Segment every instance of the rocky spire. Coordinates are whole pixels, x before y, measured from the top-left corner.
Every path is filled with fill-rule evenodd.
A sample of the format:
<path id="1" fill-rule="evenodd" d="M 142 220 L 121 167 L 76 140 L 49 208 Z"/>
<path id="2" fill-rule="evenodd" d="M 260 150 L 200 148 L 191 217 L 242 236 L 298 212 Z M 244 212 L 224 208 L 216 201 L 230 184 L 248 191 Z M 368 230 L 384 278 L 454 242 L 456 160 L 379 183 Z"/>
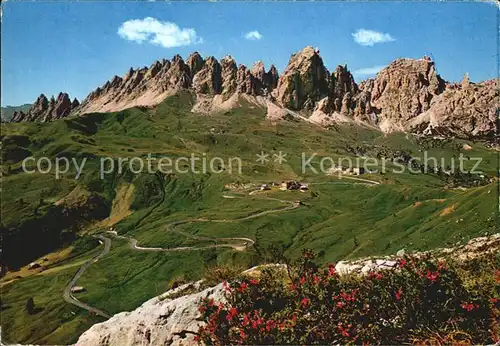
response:
<path id="1" fill-rule="evenodd" d="M 280 76 L 275 94 L 278 103 L 287 108 L 294 110 L 307 109 L 312 110 L 316 102 L 328 95 L 328 79 L 327 71 L 319 54 L 310 46 L 297 53 L 293 54 L 283 74 Z"/>
<path id="2" fill-rule="evenodd" d="M 190 75 L 191 79 L 200 71 L 205 63 L 204 59 L 201 56 L 198 52 L 194 52 L 187 58 L 186 63 L 189 68 L 190 72 Z"/>
<path id="3" fill-rule="evenodd" d="M 261 61 L 257 61 L 252 68 L 250 73 L 254 77 L 255 87 L 254 93 L 261 95 L 266 95 L 272 92 L 276 88 L 278 81 L 279 76 L 276 69 L 274 65 L 271 66 L 270 70 L 266 73 L 264 63 Z"/>
<path id="4" fill-rule="evenodd" d="M 80 103 L 77 98 L 74 98 L 71 104 L 71 108 L 74 109 L 80 105 Z"/>
<path id="5" fill-rule="evenodd" d="M 203 67 L 193 78 L 193 87 L 196 93 L 205 94 L 209 94 L 213 95 L 218 94 L 222 91 L 222 70 L 221 66 L 217 60 L 212 56 L 207 58 Z"/>
<path id="6" fill-rule="evenodd" d="M 256 95 L 255 79 L 245 65 L 239 65 L 237 73 L 237 92 L 252 95 Z"/>
<path id="7" fill-rule="evenodd" d="M 226 56 L 221 60 L 222 74 L 222 92 L 226 99 L 237 91 L 237 74 L 238 72 L 236 62 L 232 56 Z"/>
<path id="8" fill-rule="evenodd" d="M 19 112 L 12 118 L 11 122 L 45 122 L 67 117 L 78 105 L 78 101 L 76 97 L 72 103 L 67 93 L 62 93 L 61 91 L 55 99 L 53 95 L 49 101 L 44 94 L 41 94 L 26 113 Z"/>
<path id="9" fill-rule="evenodd" d="M 466 88 L 470 86 L 470 81 L 468 73 L 465 73 L 465 74 L 462 80 L 461 84 L 462 88 Z"/>
<path id="10" fill-rule="evenodd" d="M 260 61 L 254 64 L 251 69 L 237 63 L 230 55 L 218 61 L 213 56 L 205 60 L 196 51 L 184 61 L 180 55 L 175 55 L 171 61 L 164 59 L 155 62 L 148 68 L 130 68 L 123 78 L 116 76 L 91 92 L 80 106 L 77 100 L 72 101 L 63 93 L 49 100 L 42 94 L 27 113 L 17 112 L 12 121 L 48 121 L 72 114 L 84 114 L 92 112 L 111 112 L 139 105 L 154 106 L 181 89 L 190 91 L 211 109 L 211 97 L 218 96 L 216 102 L 223 102 L 236 94 L 244 94 L 252 96 L 268 97 L 267 104 L 272 103 L 275 108 L 286 108 L 300 112 L 305 116 L 316 116 L 322 123 L 350 119 L 366 122 L 387 132 L 408 129 L 415 132 L 434 133 L 439 126 L 453 129 L 454 133 L 481 135 L 494 132 L 495 115 L 494 101 L 498 96 L 496 81 L 473 84 L 466 75 L 460 84 L 447 84 L 436 71 L 435 63 L 428 57 L 421 59 L 397 59 L 379 72 L 375 77 L 356 84 L 346 65 L 338 65 L 331 75 L 324 65 L 318 50 L 307 47 L 291 56 L 289 63 L 281 77 L 273 65 L 266 73 L 265 64 Z"/>
<path id="11" fill-rule="evenodd" d="M 375 78 L 371 94 L 371 103 L 380 110 L 382 118 L 398 118 L 398 121 L 407 121 L 413 118 L 419 114 L 428 110 L 432 99 L 444 91 L 445 87 L 445 81 L 436 73 L 434 62 L 429 59 L 405 59 L 396 60 L 380 71 Z"/>

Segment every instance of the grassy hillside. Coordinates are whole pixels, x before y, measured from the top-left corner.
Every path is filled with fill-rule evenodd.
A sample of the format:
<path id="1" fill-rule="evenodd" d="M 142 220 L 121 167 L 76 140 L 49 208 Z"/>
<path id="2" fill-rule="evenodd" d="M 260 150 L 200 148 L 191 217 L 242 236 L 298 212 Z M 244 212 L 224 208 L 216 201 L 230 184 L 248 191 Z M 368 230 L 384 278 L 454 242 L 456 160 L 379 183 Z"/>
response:
<path id="1" fill-rule="evenodd" d="M 2 332 L 9 342 L 70 343 L 98 317 L 87 317 L 87 312 L 62 300 L 63 289 L 81 264 L 83 258 L 91 258 L 97 249 L 82 245 L 91 234 L 101 233 L 112 238 L 112 247 L 108 255 L 91 265 L 77 283 L 87 290 L 77 295 L 79 299 L 111 314 L 136 307 L 146 300 L 168 289 L 174 281 L 197 279 L 213 266 L 226 265 L 242 268 L 272 260 L 279 252 L 296 259 L 305 247 L 315 249 L 321 263 L 376 254 L 394 253 L 400 249 L 423 250 L 462 242 L 476 236 L 497 231 L 498 220 L 496 183 L 488 180 L 496 173 L 497 153 L 481 142 L 420 138 L 402 134 L 385 135 L 372 129 L 347 124 L 325 129 L 303 122 L 271 122 L 265 119 L 265 110 L 242 101 L 241 107 L 214 116 L 200 116 L 190 112 L 193 100 L 190 94 L 179 94 L 168 99 L 154 109 L 131 109 L 121 112 L 63 119 L 50 123 L 2 124 L 2 231 L 10 272 L 2 281 L 2 303 L 10 307 L 2 312 Z M 100 178 L 100 158 L 110 157 L 117 166 L 119 159 L 148 156 L 154 157 L 220 157 L 226 162 L 235 157 L 241 158 L 241 172 L 224 170 L 220 173 L 136 173 L 127 163 Z M 387 158 L 385 173 L 363 174 L 364 181 L 301 170 L 301 154 L 315 155 L 312 164 L 317 168 L 322 157 L 358 159 L 360 163 L 375 158 Z M 57 180 L 55 174 L 30 174 L 22 172 L 22 160 L 27 156 L 76 159 L 79 164 L 86 159 L 83 173 L 75 180 L 77 169 L 73 166 Z M 226 248 L 164 252 L 134 251 L 127 240 L 113 238 L 106 232 L 112 225 L 119 235 L 136 238 L 140 246 L 170 248 L 221 244 L 220 238 L 250 238 L 256 243 L 242 251 Z M 396 174 L 391 170 L 410 157 L 424 157 L 426 153 L 443 161 L 435 171 Z M 59 259 L 40 272 L 26 270 L 27 263 L 71 245 L 80 256 Z M 277 182 L 290 179 L 310 183 L 307 192 L 272 190 L 248 194 L 262 183 Z M 461 154 L 469 157 L 464 163 L 467 170 L 474 166 L 474 156 L 482 159 L 479 167 L 484 177 L 468 173 L 447 175 L 441 171 Z M 29 297 L 34 297 L 38 313 L 27 316 L 24 307 Z M 285 207 L 286 201 L 299 202 L 298 208 L 265 214 L 260 213 Z M 185 223 L 172 229 L 166 227 L 173 221 L 200 219 L 206 221 Z M 260 152 L 270 154 L 270 161 L 263 164 L 255 161 Z M 279 164 L 271 159 L 280 152 L 286 153 L 286 162 Z M 51 300 L 39 296 L 50 290 Z M 383 169 L 380 161 L 370 169 Z M 220 223 L 205 220 L 226 220 Z"/>

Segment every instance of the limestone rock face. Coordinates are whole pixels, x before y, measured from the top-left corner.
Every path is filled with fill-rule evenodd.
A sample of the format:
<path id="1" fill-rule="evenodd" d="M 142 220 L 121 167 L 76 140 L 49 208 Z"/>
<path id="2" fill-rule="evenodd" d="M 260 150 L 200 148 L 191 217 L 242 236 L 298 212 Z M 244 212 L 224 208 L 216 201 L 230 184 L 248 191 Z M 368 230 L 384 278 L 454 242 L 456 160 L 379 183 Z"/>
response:
<path id="1" fill-rule="evenodd" d="M 379 117 L 392 123 L 397 126 L 401 125 L 429 109 L 432 99 L 444 91 L 445 87 L 445 81 L 439 76 L 435 70 L 434 62 L 425 57 L 421 59 L 397 59 L 378 73 L 373 83 L 373 87 L 371 91 L 371 102 L 372 106 L 378 109 Z"/>
<path id="2" fill-rule="evenodd" d="M 255 77 L 251 73 L 245 65 L 239 65 L 237 73 L 237 90 L 239 93 L 243 93 L 251 95 L 256 95 L 257 92 L 256 81 Z"/>
<path id="3" fill-rule="evenodd" d="M 329 78 L 328 73 L 319 54 L 311 47 L 306 47 L 300 52 L 293 54 L 285 70 L 279 79 L 275 95 L 277 102 L 283 107 L 295 110 L 308 109 L 313 110 L 315 103 L 328 95 L 328 82 Z"/>
<path id="4" fill-rule="evenodd" d="M 196 344 L 194 337 L 202 323 L 198 319 L 202 316 L 198 309 L 198 304 L 202 298 L 211 298 L 217 301 L 224 301 L 222 284 L 204 290 L 198 293 L 184 296 L 175 299 L 167 298 L 171 295 L 182 291 L 189 285 L 196 287 L 196 283 L 184 285 L 159 297 L 153 298 L 134 311 L 117 314 L 107 321 L 102 323 L 96 324 L 79 337 L 77 345 L 82 346 L 94 346 L 117 345 L 124 346 L 147 345 L 168 345 L 175 346 Z"/>
<path id="5" fill-rule="evenodd" d="M 267 95 L 273 91 L 277 87 L 278 79 L 279 77 L 275 66 L 273 64 L 270 69 L 266 73 L 264 63 L 261 61 L 257 61 L 254 65 L 251 70 L 251 74 L 254 78 L 255 87 L 254 94 Z"/>
<path id="6" fill-rule="evenodd" d="M 449 85 L 443 93 L 433 99 L 429 109 L 411 121 L 408 126 L 410 131 L 429 135 L 457 135 L 461 137 L 493 137 L 496 127 L 496 114 L 499 97 L 497 80 L 492 80 L 476 84 L 471 82 L 466 75 L 461 84 Z"/>
<path id="7" fill-rule="evenodd" d="M 437 135 L 467 137 L 492 137 L 495 131 L 495 118 L 498 93 L 497 81 L 493 80 L 480 83 L 472 83 L 466 75 L 460 84 L 447 84 L 436 72 L 434 62 L 427 57 L 420 59 L 398 59 L 379 72 L 375 78 L 363 81 L 357 86 L 346 66 L 338 66 L 331 76 L 328 97 L 317 103 L 312 120 L 326 126 L 336 122 L 355 121 L 376 126 L 384 132 L 404 131 L 430 135 Z"/>
<path id="8" fill-rule="evenodd" d="M 271 66 L 268 72 L 267 71 L 267 76 L 266 83 L 264 83 L 269 90 L 269 91 L 273 90 L 277 87 L 279 79 L 279 75 L 275 65 L 271 65 Z"/>
<path id="9" fill-rule="evenodd" d="M 77 98 L 74 98 L 71 104 L 71 108 L 73 109 L 79 106 L 80 104 L 80 103 Z"/>
<path id="10" fill-rule="evenodd" d="M 75 113 L 80 115 L 93 112 L 106 112 L 117 111 L 135 106 L 152 106 L 158 104 L 168 96 L 173 94 L 179 90 L 191 87 L 192 73 L 190 66 L 194 69 L 198 68 L 201 62 L 196 59 L 196 55 L 191 56 L 190 65 L 186 64 L 180 55 L 175 55 L 171 61 L 164 59 L 155 62 L 149 68 L 145 67 L 137 69 L 130 68 L 129 70 L 123 77 L 115 76 L 101 87 L 97 88 L 89 94 L 79 107 L 76 109 Z"/>
<path id="11" fill-rule="evenodd" d="M 171 64 L 170 69 L 166 72 L 167 86 L 173 89 L 184 89 L 188 88 L 191 84 L 191 78 L 190 76 L 191 72 L 189 68 L 184 61 L 180 55 L 175 55 L 172 60 Z"/>
<path id="12" fill-rule="evenodd" d="M 205 61 L 198 52 L 194 52 L 187 58 L 186 63 L 188 65 L 191 79 L 202 69 L 204 64 L 205 64 Z"/>
<path id="13" fill-rule="evenodd" d="M 352 115 L 353 111 L 356 106 L 356 101 L 359 90 L 357 84 L 356 84 L 352 75 L 347 68 L 348 67 L 339 65 L 330 77 L 330 88 L 328 96 L 328 101 L 326 105 L 326 112 L 336 112 L 348 115 Z"/>
<path id="14" fill-rule="evenodd" d="M 58 94 L 57 99 L 52 96 L 50 100 L 43 94 L 41 94 L 26 113 L 22 112 L 15 112 L 11 122 L 46 122 L 66 117 L 71 113 L 73 109 L 77 107 L 79 103 L 76 97 L 72 102 L 67 93 L 61 93 Z"/>
<path id="15" fill-rule="evenodd" d="M 265 96 L 277 86 L 278 76 L 277 69 L 273 65 L 267 73 L 263 68 L 255 69 L 257 76 L 243 66 L 237 67 L 236 61 L 229 55 L 219 61 L 213 57 L 209 57 L 205 60 L 198 52 L 194 52 L 184 61 L 180 55 L 175 55 L 170 61 L 163 59 L 155 62 L 148 68 L 131 69 L 122 77 L 116 76 L 91 92 L 81 104 L 76 107 L 75 114 L 82 115 L 93 112 L 108 112 L 117 111 L 136 106 L 155 106 L 166 98 L 181 90 L 187 90 L 193 92 L 197 98 L 197 102 L 204 105 L 195 109 L 211 108 L 213 102 L 220 104 L 232 99 L 231 104 L 237 105 L 237 94 L 246 94 L 254 96 Z"/>
<path id="16" fill-rule="evenodd" d="M 238 71 L 236 63 L 234 59 L 230 56 L 227 56 L 221 59 L 222 72 L 222 94 L 227 98 L 234 94 L 237 90 L 237 75 Z"/>
<path id="17" fill-rule="evenodd" d="M 213 57 L 209 57 L 206 61 L 202 69 L 194 76 L 193 81 L 193 88 L 196 93 L 203 94 L 209 94 L 213 95 L 221 93 L 222 89 L 222 70 L 221 66 L 217 60 Z"/>
<path id="18" fill-rule="evenodd" d="M 91 92 L 80 105 L 77 99 L 71 102 L 67 94 L 62 93 L 49 100 L 42 94 L 27 113 L 16 112 L 12 121 L 49 121 L 73 114 L 82 115 L 93 112 L 110 112 L 138 106 L 152 107 L 181 90 L 189 91 L 197 98 L 192 112 L 207 113 L 238 107 L 240 96 L 260 107 L 269 108 L 267 113 L 272 120 L 303 119 L 326 127 L 341 122 L 351 122 L 388 132 L 400 131 L 431 135 L 492 138 L 495 131 L 496 104 L 498 104 L 498 81 L 494 80 L 474 84 L 466 75 L 461 83 L 451 84 L 444 81 L 436 71 L 435 63 L 428 57 L 417 59 L 397 59 L 379 72 L 375 78 L 368 79 L 357 84 L 346 65 L 340 65 L 330 74 L 324 65 L 318 49 L 307 47 L 291 56 L 287 67 L 280 77 L 274 64 L 267 72 L 263 62 L 258 61 L 250 68 L 237 64 L 233 57 L 227 56 L 219 61 L 213 57 L 204 58 L 197 52 L 192 53 L 185 62 L 180 55 L 175 55 L 170 61 L 165 59 L 154 62 L 150 67 L 132 68 L 123 76 L 116 76 Z"/>
<path id="19" fill-rule="evenodd" d="M 327 97 L 317 104 L 314 114 L 313 120 L 320 120 L 315 118 L 321 115 L 320 123 L 331 124 L 331 120 L 337 118 L 336 123 L 340 118 L 344 122 L 349 119 L 371 122 L 371 114 L 372 110 L 370 102 L 371 96 L 369 90 L 360 90 L 353 77 L 346 66 L 339 65 L 331 75 L 329 81 L 329 92 Z M 328 115 L 335 115 L 335 116 L 328 119 Z"/>

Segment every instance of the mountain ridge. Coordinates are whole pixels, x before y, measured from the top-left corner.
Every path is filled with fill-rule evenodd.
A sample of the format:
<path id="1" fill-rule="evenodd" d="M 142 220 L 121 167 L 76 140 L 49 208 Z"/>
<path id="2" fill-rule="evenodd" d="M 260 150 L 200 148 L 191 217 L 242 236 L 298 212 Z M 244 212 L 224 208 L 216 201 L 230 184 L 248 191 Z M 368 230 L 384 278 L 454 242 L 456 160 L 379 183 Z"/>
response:
<path id="1" fill-rule="evenodd" d="M 7 121 L 7 122 L 11 120 L 15 112 L 24 111 L 28 111 L 31 106 L 32 105 L 27 103 L 22 105 L 14 106 L 10 105 L 4 106 L 1 107 L 1 121 Z"/>
<path id="2" fill-rule="evenodd" d="M 36 121 L 41 122 L 46 122 L 66 117 L 70 115 L 73 110 L 79 106 L 79 102 L 75 97 L 72 102 L 67 93 L 60 92 L 56 98 L 53 96 L 49 99 L 42 93 L 25 113 L 23 110 L 15 111 L 11 120 L 13 122 L 32 122 Z"/>
<path id="3" fill-rule="evenodd" d="M 236 107 L 241 96 L 252 102 L 268 109 L 268 117 L 273 120 L 286 119 L 296 111 L 320 126 L 330 126 L 340 122 L 352 122 L 376 127 L 383 132 L 409 132 L 421 134 L 467 137 L 491 137 L 495 134 L 496 103 L 498 99 L 497 80 L 492 80 L 476 83 L 471 82 L 466 74 L 462 83 L 448 83 L 437 73 L 434 62 L 427 55 L 420 59 L 400 58 L 389 64 L 374 77 L 357 83 L 346 65 L 338 65 L 331 74 L 324 64 L 318 49 L 309 46 L 292 55 L 287 66 L 280 76 L 274 64 L 266 71 L 264 63 L 259 60 L 250 68 L 238 63 L 229 55 L 219 60 L 212 56 L 204 58 L 196 51 L 185 60 L 177 54 L 170 60 L 163 59 L 156 61 L 148 67 L 130 69 L 123 77 L 115 76 L 93 91 L 79 104 L 69 104 L 66 99 L 55 114 L 48 115 L 39 111 L 28 112 L 30 116 L 17 115 L 12 121 L 49 121 L 70 115 L 83 115 L 95 112 L 113 112 L 137 106 L 154 107 L 168 97 L 182 90 L 189 90 L 195 94 L 197 102 L 191 111 L 199 113 L 210 113 Z M 39 98 L 32 108 L 48 103 Z"/>

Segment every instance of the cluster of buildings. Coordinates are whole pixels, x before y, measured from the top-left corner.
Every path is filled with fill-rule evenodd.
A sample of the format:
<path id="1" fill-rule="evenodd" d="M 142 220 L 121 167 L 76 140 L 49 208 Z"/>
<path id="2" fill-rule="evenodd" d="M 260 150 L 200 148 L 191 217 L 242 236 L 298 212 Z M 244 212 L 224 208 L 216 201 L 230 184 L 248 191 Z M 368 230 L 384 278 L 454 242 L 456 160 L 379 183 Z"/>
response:
<path id="1" fill-rule="evenodd" d="M 292 181 L 284 181 L 280 183 L 274 183 L 274 182 L 267 184 L 263 184 L 260 186 L 260 190 L 262 191 L 271 189 L 271 187 L 279 187 L 281 191 L 282 189 L 283 191 L 290 190 L 298 190 L 302 192 L 306 191 L 310 188 L 308 188 L 308 184 L 299 182 L 298 181 L 294 181 L 290 180 Z"/>
<path id="2" fill-rule="evenodd" d="M 340 173 L 340 174 L 353 175 L 359 176 L 360 175 L 365 174 L 365 169 L 362 167 L 347 167 L 347 168 L 340 166 L 336 167 L 332 167 L 328 172 L 329 174 Z"/>

